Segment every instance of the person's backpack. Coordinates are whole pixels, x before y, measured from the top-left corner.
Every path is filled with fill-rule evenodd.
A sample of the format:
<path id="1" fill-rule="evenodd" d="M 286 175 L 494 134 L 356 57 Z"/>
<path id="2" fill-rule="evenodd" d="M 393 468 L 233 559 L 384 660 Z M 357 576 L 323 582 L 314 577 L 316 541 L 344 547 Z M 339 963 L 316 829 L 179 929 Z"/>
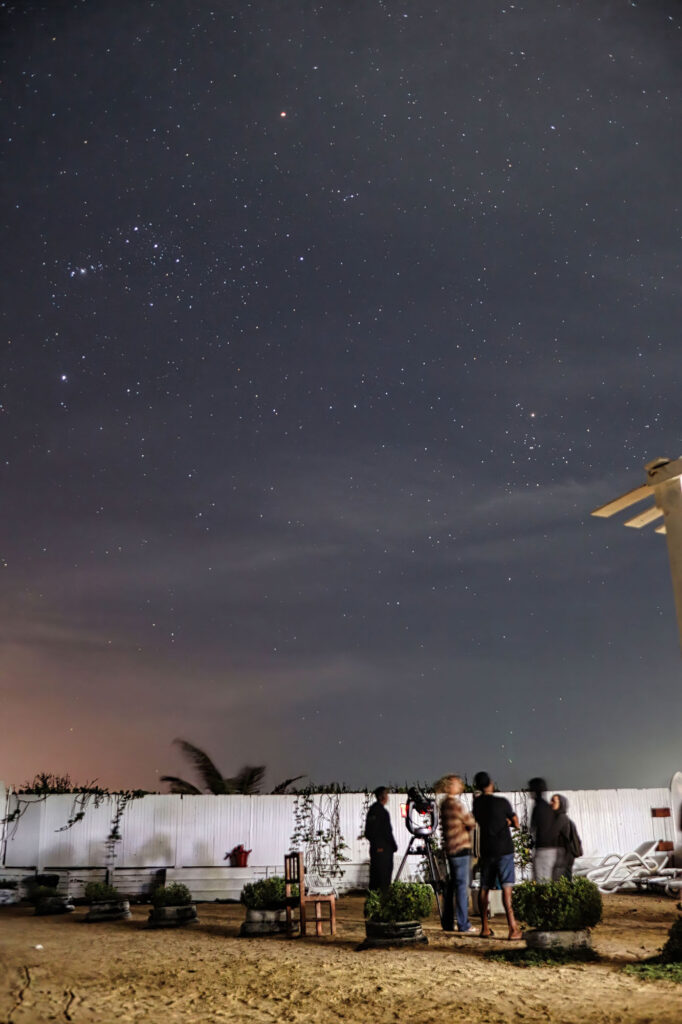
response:
<path id="1" fill-rule="evenodd" d="M 568 851 L 574 859 L 578 858 L 583 856 L 583 849 L 580 837 L 574 822 L 569 819 L 570 827 L 570 832 L 567 847 Z"/>

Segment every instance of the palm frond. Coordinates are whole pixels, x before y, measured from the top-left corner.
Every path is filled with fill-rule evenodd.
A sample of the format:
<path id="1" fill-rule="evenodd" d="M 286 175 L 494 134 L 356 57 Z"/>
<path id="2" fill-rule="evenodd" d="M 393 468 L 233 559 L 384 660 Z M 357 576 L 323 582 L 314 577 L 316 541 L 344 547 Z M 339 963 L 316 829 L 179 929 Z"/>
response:
<path id="1" fill-rule="evenodd" d="M 178 777 L 165 775 L 160 778 L 160 782 L 166 782 L 170 784 L 170 794 L 182 794 L 186 795 L 193 794 L 201 794 L 201 791 L 191 783 Z"/>
<path id="2" fill-rule="evenodd" d="M 230 791 L 226 786 L 227 781 L 222 776 L 218 769 L 210 758 L 204 751 L 185 740 L 178 738 L 173 741 L 182 751 L 185 756 L 189 759 L 200 776 L 205 789 L 214 794 L 223 794 Z"/>
<path id="3" fill-rule="evenodd" d="M 296 781 L 305 777 L 305 775 L 300 775 L 295 777 L 286 779 L 273 788 L 272 793 L 275 794 L 284 794 L 289 786 L 293 784 Z"/>
<path id="4" fill-rule="evenodd" d="M 262 784 L 266 769 L 266 766 L 255 766 L 245 765 L 234 777 L 223 780 L 228 787 L 227 792 L 246 795 L 258 793 Z"/>

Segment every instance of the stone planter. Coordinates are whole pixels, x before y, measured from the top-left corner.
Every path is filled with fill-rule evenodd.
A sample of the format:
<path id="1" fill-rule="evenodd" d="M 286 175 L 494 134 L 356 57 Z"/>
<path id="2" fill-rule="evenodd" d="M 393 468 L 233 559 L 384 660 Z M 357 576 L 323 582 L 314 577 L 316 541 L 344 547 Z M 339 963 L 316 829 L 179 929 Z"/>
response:
<path id="1" fill-rule="evenodd" d="M 240 929 L 239 936 L 246 937 L 286 933 L 286 909 L 276 909 L 272 910 L 247 908 L 245 920 Z"/>
<path id="2" fill-rule="evenodd" d="M 75 907 L 69 900 L 68 896 L 52 896 L 43 898 L 36 904 L 35 911 L 35 915 L 47 915 L 68 913 L 74 911 Z"/>
<path id="3" fill-rule="evenodd" d="M 20 897 L 18 888 L 6 889 L 0 887 L 0 905 L 12 905 L 20 902 Z"/>
<path id="4" fill-rule="evenodd" d="M 186 905 L 184 906 L 164 906 L 156 908 L 153 907 L 150 911 L 148 921 L 148 927 L 152 928 L 171 927 L 177 927 L 198 922 L 196 906 L 192 905 Z"/>
<path id="5" fill-rule="evenodd" d="M 94 922 L 116 920 L 126 920 L 131 918 L 131 914 L 129 900 L 125 899 L 117 899 L 106 901 L 98 901 L 91 904 L 89 911 L 84 920 L 87 922 Z"/>
<path id="6" fill-rule="evenodd" d="M 574 931 L 563 930 L 559 931 L 546 931 L 535 929 L 524 932 L 524 938 L 528 948 L 533 949 L 552 950 L 550 949 L 566 950 L 589 949 L 592 945 L 590 931 L 586 929 Z"/>
<path id="7" fill-rule="evenodd" d="M 366 938 L 357 949 L 380 948 L 424 944 L 428 942 L 420 921 L 381 922 L 366 920 L 365 924 L 366 930 Z"/>

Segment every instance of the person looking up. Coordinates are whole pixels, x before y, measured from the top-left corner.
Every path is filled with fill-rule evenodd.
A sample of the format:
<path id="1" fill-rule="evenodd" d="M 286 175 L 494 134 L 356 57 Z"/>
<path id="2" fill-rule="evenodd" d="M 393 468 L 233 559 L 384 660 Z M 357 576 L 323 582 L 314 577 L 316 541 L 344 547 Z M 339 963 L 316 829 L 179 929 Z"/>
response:
<path id="1" fill-rule="evenodd" d="M 487 772 L 478 772 L 474 778 L 474 787 L 481 792 L 473 801 L 473 814 L 480 831 L 480 873 L 481 885 L 479 903 L 481 918 L 480 936 L 487 938 L 493 935 L 489 925 L 489 890 L 496 887 L 498 878 L 502 887 L 503 902 L 508 926 L 508 939 L 517 941 L 522 939 L 522 934 L 515 919 L 512 906 L 512 887 L 515 881 L 514 850 L 510 827 L 519 828 L 518 819 L 508 799 L 494 795 L 494 784 Z"/>
<path id="2" fill-rule="evenodd" d="M 536 777 L 529 780 L 528 787 L 534 799 L 534 808 L 531 816 L 530 827 L 534 845 L 533 850 L 533 877 L 536 882 L 543 883 L 552 881 L 558 852 L 558 829 L 556 815 L 549 803 L 545 800 L 544 795 L 548 786 L 542 777 Z"/>
<path id="3" fill-rule="evenodd" d="M 472 846 L 472 831 L 475 826 L 475 820 L 458 798 L 464 792 L 464 782 L 459 775 L 446 775 L 436 785 L 436 790 L 445 794 L 440 806 L 440 818 L 444 847 L 448 862 L 448 884 L 444 900 L 443 927 L 444 931 L 453 931 L 456 918 L 458 932 L 466 934 L 476 931 L 469 921 L 468 910 L 468 892 Z"/>
<path id="4" fill-rule="evenodd" d="M 393 872 L 393 859 L 397 846 L 393 833 L 390 816 L 386 808 L 389 796 L 389 790 L 382 786 L 374 790 L 375 801 L 370 807 L 367 814 L 364 834 L 370 845 L 370 866 L 369 889 L 374 890 L 386 889 L 390 886 Z"/>

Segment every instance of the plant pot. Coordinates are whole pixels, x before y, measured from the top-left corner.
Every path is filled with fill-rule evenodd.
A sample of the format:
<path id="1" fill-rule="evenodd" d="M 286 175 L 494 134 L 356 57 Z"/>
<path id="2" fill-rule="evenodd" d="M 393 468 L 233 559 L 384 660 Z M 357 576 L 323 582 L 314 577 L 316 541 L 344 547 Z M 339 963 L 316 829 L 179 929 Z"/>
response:
<path id="1" fill-rule="evenodd" d="M 152 908 L 150 911 L 148 921 L 148 927 L 152 928 L 169 927 L 177 927 L 198 922 L 196 906 L 192 905 L 186 905 L 184 906 L 168 906 Z"/>
<path id="2" fill-rule="evenodd" d="M 286 932 L 286 909 L 259 909 L 247 908 L 245 920 L 241 926 L 239 935 L 245 937 L 275 934 L 282 934 Z"/>
<path id="3" fill-rule="evenodd" d="M 428 943 L 420 921 L 382 922 L 366 920 L 365 924 L 366 932 L 366 938 L 358 949 L 377 948 L 383 948 L 393 946 L 402 946 Z"/>
<path id="4" fill-rule="evenodd" d="M 131 915 L 129 899 L 117 899 L 106 901 L 98 901 L 91 904 L 89 911 L 84 920 L 87 922 L 93 922 L 115 920 L 125 920 L 130 919 Z"/>
<path id="5" fill-rule="evenodd" d="M 571 950 L 592 948 L 591 932 L 587 929 L 571 931 L 567 930 L 549 931 L 535 929 L 524 932 L 524 938 L 529 949 L 550 949 Z"/>
<path id="6" fill-rule="evenodd" d="M 75 910 L 75 906 L 69 902 L 68 896 L 52 896 L 40 899 L 35 908 L 35 914 L 41 916 L 45 915 L 60 914 L 71 912 Z"/>
<path id="7" fill-rule="evenodd" d="M 20 902 L 20 896 L 17 888 L 8 889 L 0 888 L 0 905 L 12 905 Z"/>

